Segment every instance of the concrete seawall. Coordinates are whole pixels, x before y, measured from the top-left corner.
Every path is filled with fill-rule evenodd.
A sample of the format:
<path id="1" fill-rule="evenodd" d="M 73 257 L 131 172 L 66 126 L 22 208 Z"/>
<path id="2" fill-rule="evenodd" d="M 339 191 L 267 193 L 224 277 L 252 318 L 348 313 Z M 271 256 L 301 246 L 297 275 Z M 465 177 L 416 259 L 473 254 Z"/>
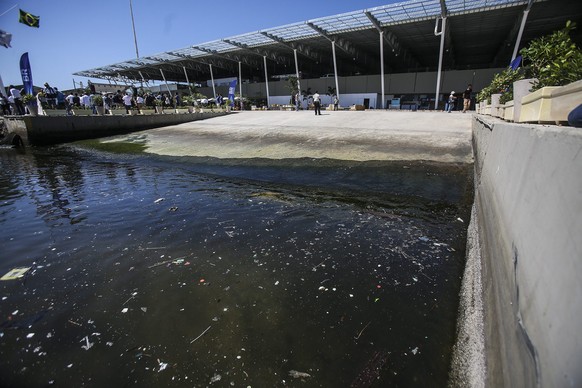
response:
<path id="1" fill-rule="evenodd" d="M 202 112 L 198 113 L 168 114 L 134 115 L 77 116 L 24 116 L 5 120 L 6 125 L 9 133 L 15 133 L 19 135 L 25 144 L 41 145 L 61 143 L 85 139 L 103 137 L 178 124 L 225 115 L 225 112 Z"/>
<path id="2" fill-rule="evenodd" d="M 475 160 L 475 193 L 474 216 L 479 238 L 478 242 L 482 269 L 481 278 L 470 277 L 465 279 L 474 289 L 468 299 L 479 298 L 479 290 L 474 281 L 482 281 L 483 292 L 484 336 L 487 369 L 484 386 L 549 387 L 582 385 L 582 271 L 582 130 L 568 127 L 511 124 L 477 115 L 473 125 L 473 140 Z M 459 341 L 472 342 L 460 337 Z"/>

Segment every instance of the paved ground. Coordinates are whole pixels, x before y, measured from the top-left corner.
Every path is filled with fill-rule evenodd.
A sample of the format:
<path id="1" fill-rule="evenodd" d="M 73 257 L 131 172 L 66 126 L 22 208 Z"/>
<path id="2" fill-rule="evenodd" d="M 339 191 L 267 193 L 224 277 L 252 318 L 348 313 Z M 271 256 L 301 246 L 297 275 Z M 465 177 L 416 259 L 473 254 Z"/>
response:
<path id="1" fill-rule="evenodd" d="M 471 139 L 471 114 L 435 112 L 385 111 L 324 111 L 321 116 L 315 116 L 313 111 L 244 111 L 221 117 L 150 130 L 143 132 L 147 139 L 149 152 L 163 155 L 182 156 L 208 156 L 222 158 L 268 158 L 272 159 L 295 158 L 326 158 L 361 161 L 370 160 L 423 160 L 468 163 L 472 162 Z"/>

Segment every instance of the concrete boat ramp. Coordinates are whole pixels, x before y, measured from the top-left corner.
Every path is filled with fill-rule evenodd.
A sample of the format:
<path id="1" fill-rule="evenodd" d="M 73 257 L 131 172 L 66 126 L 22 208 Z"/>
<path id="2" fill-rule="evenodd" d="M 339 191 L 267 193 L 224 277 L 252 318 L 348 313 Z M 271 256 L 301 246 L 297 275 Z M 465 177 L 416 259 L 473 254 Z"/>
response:
<path id="1" fill-rule="evenodd" d="M 225 158 L 258 158 L 275 159 L 298 158 L 325 158 L 356 161 L 379 160 L 423 160 L 452 163 L 472 163 L 471 134 L 471 114 L 435 112 L 367 111 L 324 111 L 321 116 L 315 116 L 313 111 L 245 111 L 208 119 L 157 128 L 121 137 L 117 136 L 106 141 L 146 141 L 146 152 L 172 156 L 191 156 Z"/>

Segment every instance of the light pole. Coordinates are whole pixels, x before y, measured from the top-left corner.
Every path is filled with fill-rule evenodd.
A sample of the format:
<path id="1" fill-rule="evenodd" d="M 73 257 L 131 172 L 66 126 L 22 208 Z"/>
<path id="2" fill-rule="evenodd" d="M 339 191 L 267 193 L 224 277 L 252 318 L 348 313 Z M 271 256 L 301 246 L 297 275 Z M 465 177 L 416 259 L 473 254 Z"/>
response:
<path id="1" fill-rule="evenodd" d="M 134 18 L 132 4 L 132 0 L 129 0 L 130 9 L 132 21 L 132 25 L 134 37 L 135 47 L 136 52 L 136 56 L 139 60 L 139 54 L 138 49 L 137 38 L 135 28 Z"/>

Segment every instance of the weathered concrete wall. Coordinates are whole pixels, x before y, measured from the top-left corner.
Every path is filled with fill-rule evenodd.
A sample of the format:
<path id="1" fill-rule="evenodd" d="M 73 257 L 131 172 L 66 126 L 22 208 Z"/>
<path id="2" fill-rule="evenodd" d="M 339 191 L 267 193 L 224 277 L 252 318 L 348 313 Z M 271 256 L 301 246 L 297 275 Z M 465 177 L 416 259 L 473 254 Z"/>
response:
<path id="1" fill-rule="evenodd" d="M 475 208 L 480 237 L 485 322 L 484 327 L 487 371 L 486 386 L 547 387 L 582 386 L 582 254 L 582 130 L 574 128 L 551 126 L 511 124 L 478 115 L 473 124 L 473 134 L 475 161 Z"/>
<path id="2" fill-rule="evenodd" d="M 113 135 L 178 124 L 225 115 L 225 112 L 202 112 L 198 113 L 137 115 L 133 116 L 128 115 L 82 116 L 27 116 L 6 122 L 8 131 L 18 133 L 26 144 L 51 144 L 67 142 L 84 139 L 104 137 Z M 24 122 L 25 128 L 21 123 Z"/>

